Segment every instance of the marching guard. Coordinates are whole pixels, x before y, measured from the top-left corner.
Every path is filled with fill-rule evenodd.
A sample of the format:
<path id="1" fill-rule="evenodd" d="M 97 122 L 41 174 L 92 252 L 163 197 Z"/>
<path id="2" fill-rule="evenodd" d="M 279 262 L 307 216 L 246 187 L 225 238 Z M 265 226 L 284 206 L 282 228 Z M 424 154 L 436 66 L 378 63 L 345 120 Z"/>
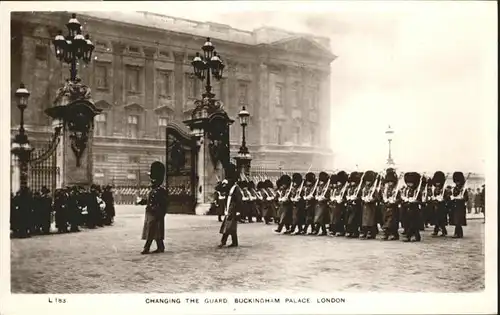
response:
<path id="1" fill-rule="evenodd" d="M 153 239 L 157 245 L 157 249 L 152 253 L 162 253 L 165 249 L 164 241 L 165 235 L 165 219 L 167 203 L 167 193 L 164 187 L 161 186 L 164 180 L 165 174 L 165 165 L 157 160 L 150 165 L 150 172 L 151 188 L 148 194 L 148 198 L 140 200 L 137 204 L 146 205 L 144 224 L 142 232 L 142 239 L 146 241 L 143 250 L 140 254 L 149 254 L 151 243 L 152 245 Z"/>
<path id="2" fill-rule="evenodd" d="M 327 235 L 328 232 L 325 225 L 329 223 L 329 214 L 328 201 L 330 197 L 330 191 L 329 193 L 330 183 L 330 176 L 325 172 L 320 172 L 318 177 L 319 181 L 315 196 L 316 202 L 315 208 L 314 223 L 314 230 L 313 234 L 318 235 L 320 228 L 322 232 L 321 235 Z"/>
<path id="3" fill-rule="evenodd" d="M 303 230 L 305 218 L 304 204 L 302 196 L 304 181 L 301 174 L 295 172 L 292 176 L 292 189 L 291 193 L 292 211 L 292 226 L 290 232 L 295 235 L 303 234 Z"/>
<path id="4" fill-rule="evenodd" d="M 229 190 L 226 201 L 225 208 L 225 215 L 219 232 L 222 234 L 221 242 L 218 247 L 221 248 L 226 245 L 229 236 L 231 236 L 232 243 L 229 247 L 238 247 L 238 237 L 237 233 L 238 215 L 237 211 L 242 205 L 242 200 L 243 196 L 240 188 L 237 184 L 237 175 L 236 168 L 233 164 L 229 164 L 226 170 L 226 179 L 228 183 Z"/>
<path id="5" fill-rule="evenodd" d="M 279 218 L 279 223 L 277 228 L 275 232 L 280 234 L 284 226 L 285 228 L 285 234 L 291 234 L 290 227 L 292 219 L 292 203 L 290 199 L 290 195 L 292 190 L 292 179 L 286 174 L 281 176 L 279 180 L 280 188 L 278 192 L 279 200 L 278 198 L 279 206 L 279 212 L 278 210 Z"/>
<path id="6" fill-rule="evenodd" d="M 273 184 L 270 179 L 266 179 L 263 184 L 261 190 L 263 194 L 264 197 L 265 195 L 265 201 L 263 202 L 264 206 L 262 208 L 262 215 L 266 224 L 269 224 L 275 217 L 276 207 L 275 205 L 276 195 L 273 188 Z"/>
<path id="7" fill-rule="evenodd" d="M 255 215 L 256 221 L 257 222 L 262 222 L 262 217 L 258 203 L 257 191 L 256 190 L 255 184 L 252 180 L 248 184 L 248 189 L 247 189 L 249 196 L 250 201 L 249 199 L 250 218 Z"/>
<path id="8" fill-rule="evenodd" d="M 453 181 L 455 185 L 452 190 L 452 194 L 450 198 L 451 202 L 451 225 L 455 225 L 455 229 L 453 238 L 463 238 L 463 229 L 462 227 L 467 225 L 466 214 L 466 204 L 469 198 L 467 190 L 465 187 L 466 180 L 462 172 L 454 172 L 453 177 Z"/>
<path id="9" fill-rule="evenodd" d="M 332 191 L 330 197 L 330 201 L 331 217 L 329 229 L 331 235 L 340 236 L 345 236 L 345 195 L 347 188 L 347 182 L 348 176 L 346 172 L 341 171 L 331 177 L 331 181 L 333 185 Z"/>
<path id="10" fill-rule="evenodd" d="M 304 208 L 306 219 L 305 225 L 303 229 L 303 234 L 307 233 L 309 226 L 311 227 L 311 232 L 310 230 L 309 235 L 314 235 L 314 225 L 315 203 L 314 194 L 316 190 L 318 181 L 316 179 L 316 175 L 311 172 L 306 174 L 306 179 L 304 190 Z"/>
<path id="11" fill-rule="evenodd" d="M 435 172 L 431 181 L 432 188 L 431 189 L 431 204 L 433 213 L 432 216 L 432 223 L 434 226 L 434 230 L 431 236 L 437 236 L 440 230 L 441 232 L 441 236 L 447 236 L 447 231 L 446 227 L 448 223 L 447 216 L 447 211 L 446 204 L 449 198 L 449 196 L 445 193 L 445 189 L 444 184 L 446 180 L 445 174 L 441 171 Z"/>
<path id="12" fill-rule="evenodd" d="M 346 216 L 345 223 L 346 221 L 346 237 L 351 238 L 358 238 L 361 222 L 362 207 L 361 198 L 361 187 L 363 180 L 364 173 L 357 172 L 353 172 L 349 175 L 348 182 L 349 180 L 349 185 L 347 189 Z"/>
<path id="13" fill-rule="evenodd" d="M 401 197 L 399 189 L 399 182 L 400 180 L 393 169 L 387 169 L 386 171 L 384 188 L 382 192 L 383 210 L 383 240 L 399 240 L 399 235 L 398 231 L 399 227 L 399 208 Z"/>
<path id="14" fill-rule="evenodd" d="M 362 190 L 362 220 L 361 233 L 359 237 L 363 239 L 375 239 L 378 233 L 377 222 L 376 220 L 377 216 L 377 211 L 378 191 L 377 187 L 380 181 L 380 176 L 372 171 L 366 171 L 364 178 L 365 184 Z"/>
<path id="15" fill-rule="evenodd" d="M 115 214 L 114 199 L 111 185 L 106 185 L 102 194 L 102 199 L 105 203 L 105 207 L 106 219 L 104 223 L 106 225 L 111 225 L 114 221 Z"/>
<path id="16" fill-rule="evenodd" d="M 413 240 L 418 242 L 421 241 L 420 229 L 421 221 L 420 207 L 421 197 L 421 186 L 422 180 L 420 174 L 413 172 L 409 172 L 404 175 L 404 179 L 407 187 L 402 197 L 403 203 L 402 207 L 406 208 L 405 209 L 404 224 L 406 231 L 405 236 L 403 240 L 405 242 L 409 242 Z"/>

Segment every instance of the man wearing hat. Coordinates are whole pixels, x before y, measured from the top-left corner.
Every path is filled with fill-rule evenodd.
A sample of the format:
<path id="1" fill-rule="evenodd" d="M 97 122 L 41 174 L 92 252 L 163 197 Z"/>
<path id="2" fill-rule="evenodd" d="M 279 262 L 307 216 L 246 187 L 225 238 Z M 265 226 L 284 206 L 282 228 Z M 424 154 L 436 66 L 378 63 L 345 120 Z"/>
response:
<path id="1" fill-rule="evenodd" d="M 67 203 L 68 219 L 70 226 L 70 231 L 73 232 L 80 232 L 79 227 L 78 227 L 81 221 L 80 219 L 81 217 L 81 212 L 78 206 L 78 200 L 79 196 L 78 187 L 74 186 L 73 186 L 70 192 L 69 197 Z"/>
<path id="2" fill-rule="evenodd" d="M 453 176 L 453 180 L 455 184 L 452 190 L 451 201 L 452 210 L 451 221 L 451 225 L 455 225 L 455 229 L 453 238 L 463 238 L 463 229 L 462 227 L 467 225 L 466 216 L 466 204 L 469 198 L 468 193 L 465 187 L 466 180 L 462 172 L 454 172 Z"/>
<path id="3" fill-rule="evenodd" d="M 447 231 L 446 227 L 447 223 L 447 214 L 446 203 L 449 196 L 446 195 L 444 185 L 446 179 L 445 174 L 441 171 L 436 171 L 434 174 L 430 184 L 432 185 L 431 192 L 432 221 L 431 224 L 435 225 L 434 226 L 434 230 L 431 236 L 437 236 L 439 231 L 441 231 L 441 236 L 447 236 Z"/>
<path id="4" fill-rule="evenodd" d="M 43 186 L 41 190 L 41 224 L 42 232 L 45 234 L 49 234 L 50 231 L 52 210 L 52 197 L 50 194 L 50 190 L 45 186 Z"/>
<path id="5" fill-rule="evenodd" d="M 157 160 L 150 165 L 150 175 L 151 186 L 147 200 L 141 200 L 138 204 L 146 205 L 145 218 L 142 233 L 142 240 L 146 240 L 143 250 L 140 254 L 149 254 L 151 243 L 152 245 L 153 239 L 157 245 L 157 249 L 152 253 L 159 253 L 164 252 L 165 248 L 164 242 L 165 232 L 165 224 L 164 220 L 167 208 L 167 193 L 165 188 L 161 186 L 163 183 L 165 176 L 165 165 Z"/>
<path id="6" fill-rule="evenodd" d="M 102 194 L 102 199 L 106 205 L 105 210 L 106 214 L 106 218 L 105 225 L 111 225 L 114 221 L 115 214 L 114 199 L 111 185 L 106 185 Z"/>
<path id="7" fill-rule="evenodd" d="M 345 236 L 345 194 L 347 187 L 346 183 L 347 183 L 348 176 L 346 172 L 341 171 L 331 177 L 332 187 L 332 192 L 330 198 L 330 203 L 329 203 L 331 211 L 330 232 L 331 234 L 337 236 Z"/>
<path id="8" fill-rule="evenodd" d="M 303 179 L 301 173 L 294 173 L 292 176 L 292 190 L 290 196 L 292 203 L 292 226 L 290 230 L 292 234 L 297 235 L 302 234 L 302 230 L 304 226 L 305 217 L 304 204 L 302 196 L 303 196 Z"/>
<path id="9" fill-rule="evenodd" d="M 409 172 L 404 175 L 404 179 L 407 187 L 402 197 L 403 201 L 403 205 L 406 209 L 405 220 L 405 225 L 406 231 L 405 238 L 402 240 L 405 242 L 409 242 L 413 240 L 418 242 L 421 241 L 420 229 L 422 217 L 420 212 L 421 194 L 421 188 L 420 190 L 421 177 L 419 173 L 413 172 Z"/>
<path id="10" fill-rule="evenodd" d="M 286 230 L 284 234 L 291 234 L 290 227 L 292 220 L 292 203 L 290 197 L 292 194 L 293 187 L 292 186 L 292 179 L 286 174 L 281 176 L 280 184 L 281 184 L 278 194 L 279 194 L 279 223 L 277 228 L 275 232 L 280 234 L 284 226 Z"/>
<path id="11" fill-rule="evenodd" d="M 229 189 L 226 200 L 225 209 L 225 215 L 219 232 L 222 236 L 220 245 L 217 247 L 221 248 L 226 245 L 229 236 L 231 236 L 232 244 L 228 247 L 237 247 L 238 245 L 237 227 L 238 217 L 237 219 L 238 211 L 242 205 L 242 193 L 240 187 L 238 187 L 237 182 L 238 175 L 234 164 L 230 163 L 225 170 L 225 174 Z"/>
<path id="12" fill-rule="evenodd" d="M 398 240 L 399 238 L 398 227 L 399 229 L 399 215 L 398 210 L 401 196 L 397 186 L 399 180 L 394 170 L 392 169 L 386 170 L 385 181 L 384 187 L 382 192 L 383 208 L 383 232 L 384 230 L 383 240 Z"/>
<path id="13" fill-rule="evenodd" d="M 315 207 L 314 224 L 315 226 L 314 231 L 314 235 L 318 235 L 320 228 L 322 232 L 321 235 L 327 235 L 326 225 L 329 221 L 329 214 L 328 201 L 330 198 L 330 187 L 329 180 L 330 176 L 325 172 L 320 172 L 318 177 L 319 181 L 317 189 L 315 195 L 316 203 Z"/>
<path id="14" fill-rule="evenodd" d="M 262 210 L 262 215 L 266 224 L 268 224 L 272 221 L 275 216 L 275 204 L 276 196 L 273 188 L 273 184 L 270 179 L 266 179 L 263 184 L 262 187 L 261 191 L 264 199 Z"/>
<path id="15" fill-rule="evenodd" d="M 361 189 L 363 173 L 357 172 L 352 172 L 349 176 L 348 180 L 349 184 L 346 194 L 346 220 L 345 218 L 346 226 L 346 237 L 351 238 L 358 238 L 361 225 L 362 204 L 361 197 Z"/>
<path id="16" fill-rule="evenodd" d="M 362 222 L 360 238 L 365 239 L 375 239 L 378 231 L 376 218 L 377 216 L 377 203 L 378 199 L 377 182 L 377 174 L 372 171 L 366 171 L 364 178 L 364 186 L 362 190 Z"/>
<path id="17" fill-rule="evenodd" d="M 316 183 L 316 175 L 311 172 L 306 174 L 305 180 L 303 197 L 304 201 L 304 208 L 306 219 L 305 225 L 303 229 L 303 234 L 307 233 L 309 226 L 311 227 L 311 232 L 310 230 L 309 235 L 314 235 L 314 220 L 315 204 L 316 200 L 314 198 L 314 194 L 317 188 Z"/>
<path id="18" fill-rule="evenodd" d="M 221 182 L 216 185 L 215 189 L 214 198 L 214 203 L 216 215 L 218 216 L 218 221 L 222 223 L 222 216 L 224 215 L 224 211 L 226 195 L 224 184 Z M 226 185 L 227 185 L 227 180 L 224 180 Z"/>

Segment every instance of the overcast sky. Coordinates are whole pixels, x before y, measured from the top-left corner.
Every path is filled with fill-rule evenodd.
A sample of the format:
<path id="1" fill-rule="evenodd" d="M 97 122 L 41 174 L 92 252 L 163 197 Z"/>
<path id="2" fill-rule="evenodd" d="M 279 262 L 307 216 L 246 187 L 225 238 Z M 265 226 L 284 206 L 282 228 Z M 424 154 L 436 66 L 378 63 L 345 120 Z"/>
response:
<path id="1" fill-rule="evenodd" d="M 248 30 L 265 25 L 301 32 L 307 32 L 330 37 L 332 52 L 339 57 L 331 65 L 332 78 L 331 89 L 333 114 L 332 147 L 336 154 L 336 168 L 351 168 L 357 164 L 362 168 L 382 168 L 387 156 L 388 146 L 384 132 L 390 123 L 394 130 L 393 155 L 396 163 L 404 169 L 429 170 L 441 169 L 448 170 L 462 169 L 483 172 L 488 128 L 496 124 L 496 80 L 496 54 L 497 32 L 496 5 L 492 2 L 393 2 L 389 3 L 333 2 L 322 1 L 306 4 L 281 2 L 279 11 L 273 3 L 258 2 L 227 6 L 211 3 L 192 5 L 188 12 L 182 4 L 165 6 L 154 12 L 204 21 L 209 20 Z M 491 127 L 489 132 L 496 133 Z"/>

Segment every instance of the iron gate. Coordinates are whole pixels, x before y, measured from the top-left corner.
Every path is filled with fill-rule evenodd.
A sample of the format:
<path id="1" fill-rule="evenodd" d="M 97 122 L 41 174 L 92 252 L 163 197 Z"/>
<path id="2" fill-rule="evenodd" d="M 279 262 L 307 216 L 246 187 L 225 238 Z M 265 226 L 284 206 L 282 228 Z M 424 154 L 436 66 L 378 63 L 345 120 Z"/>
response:
<path id="1" fill-rule="evenodd" d="M 196 195 L 195 191 L 196 183 L 196 169 L 195 165 L 196 151 L 196 142 L 193 136 L 180 125 L 174 122 L 167 124 L 166 131 L 166 179 L 165 184 L 168 196 L 167 200 L 167 212 L 172 213 L 195 214 L 196 200 Z"/>
<path id="2" fill-rule="evenodd" d="M 46 142 L 43 142 L 33 150 L 30 157 L 29 186 L 32 192 L 40 191 L 43 186 L 46 186 L 50 190 L 53 198 L 56 188 L 57 178 L 60 174 L 59 166 L 57 168 L 56 151 L 55 149 L 59 141 L 54 145 L 54 139 Z"/>

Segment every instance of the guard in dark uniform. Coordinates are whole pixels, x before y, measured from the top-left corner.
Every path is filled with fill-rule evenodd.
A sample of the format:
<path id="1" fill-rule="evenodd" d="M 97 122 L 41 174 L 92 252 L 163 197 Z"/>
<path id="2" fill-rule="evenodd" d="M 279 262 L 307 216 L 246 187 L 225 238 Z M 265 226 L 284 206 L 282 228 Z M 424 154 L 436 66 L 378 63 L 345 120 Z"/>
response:
<path id="1" fill-rule="evenodd" d="M 227 196 L 225 208 L 225 214 L 224 219 L 221 225 L 219 232 L 222 236 L 220 245 L 217 247 L 221 248 L 226 245 L 229 236 L 231 236 L 232 243 L 228 247 L 237 247 L 239 243 L 238 242 L 237 228 L 238 220 L 237 218 L 238 214 L 238 210 L 242 205 L 242 194 L 240 189 L 237 184 L 237 176 L 236 166 L 233 164 L 229 164 L 225 170 L 225 174 L 229 189 Z"/>
<path id="2" fill-rule="evenodd" d="M 106 221 L 103 223 L 106 225 L 111 225 L 114 221 L 115 213 L 114 198 L 111 185 L 106 185 L 102 194 L 102 199 L 105 203 L 106 207 L 105 206 L 106 217 Z"/>
<path id="3" fill-rule="evenodd" d="M 467 225 L 466 214 L 467 213 L 466 206 L 469 197 L 465 184 L 466 180 L 462 172 L 454 172 L 453 176 L 453 180 L 455 184 L 452 190 L 451 200 L 452 212 L 451 221 L 451 225 L 455 225 L 455 229 L 453 238 L 463 238 L 463 229 L 462 227 Z"/>
<path id="4" fill-rule="evenodd" d="M 340 236 L 345 236 L 345 208 L 347 185 L 348 176 L 346 172 L 340 171 L 331 178 L 333 185 L 332 192 L 330 196 L 330 203 L 329 203 L 331 211 L 330 231 L 331 235 Z"/>
<path id="5" fill-rule="evenodd" d="M 301 234 L 304 226 L 304 220 L 305 216 L 304 209 L 304 204 L 302 196 L 303 192 L 303 180 L 302 175 L 298 173 L 294 173 L 292 176 L 292 186 L 293 184 L 292 190 L 290 194 L 290 198 L 292 203 L 292 222 L 291 233 L 295 235 Z"/>
<path id="6" fill-rule="evenodd" d="M 314 217 L 316 200 L 314 198 L 314 194 L 316 190 L 317 186 L 317 182 L 315 173 L 310 172 L 306 174 L 304 187 L 304 191 L 303 195 L 305 212 L 306 217 L 306 221 L 305 225 L 303 229 L 303 234 L 307 233 L 309 226 L 311 227 L 311 232 L 310 230 L 309 235 L 314 235 Z"/>
<path id="7" fill-rule="evenodd" d="M 421 241 L 420 229 L 421 225 L 421 215 L 420 211 L 421 195 L 421 187 L 419 187 L 420 182 L 421 178 L 420 174 L 413 172 L 409 172 L 404 175 L 404 179 L 407 187 L 402 197 L 403 205 L 406 209 L 405 222 L 406 233 L 403 242 L 409 242 L 413 240 L 418 242 Z"/>
<path id="8" fill-rule="evenodd" d="M 33 199 L 30 216 L 31 218 L 29 229 L 30 230 L 30 234 L 35 235 L 40 234 L 41 229 L 42 207 L 41 196 L 40 192 L 36 191 L 33 195 Z"/>
<path id="9" fill-rule="evenodd" d="M 224 214 L 224 210 L 226 197 L 225 189 L 223 187 L 223 183 L 221 182 L 216 185 L 214 195 L 214 202 L 215 212 L 218 217 L 218 221 L 222 223 L 222 218 Z M 227 185 L 227 180 L 226 183 Z"/>
<path id="10" fill-rule="evenodd" d="M 79 227 L 78 227 L 81 221 L 81 211 L 78 205 L 79 194 L 77 186 L 73 186 L 70 193 L 67 203 L 67 208 L 69 216 L 70 232 L 80 232 Z"/>
<path id="11" fill-rule="evenodd" d="M 56 227 L 59 233 L 67 233 L 67 216 L 68 218 L 67 211 L 67 200 L 66 195 L 63 189 L 57 189 L 55 193 L 54 204 L 55 217 Z"/>
<path id="12" fill-rule="evenodd" d="M 446 204 L 448 202 L 449 196 L 445 192 L 444 184 L 446 180 L 445 175 L 442 171 L 435 172 L 431 181 L 431 206 L 433 211 L 431 224 L 435 225 L 434 226 L 434 230 L 431 236 L 437 236 L 439 231 L 441 231 L 441 236 L 447 236 L 447 231 L 446 227 L 448 223 Z"/>
<path id="13" fill-rule="evenodd" d="M 362 220 L 361 233 L 359 237 L 362 239 L 375 239 L 378 231 L 376 217 L 377 219 L 377 204 L 379 197 L 377 189 L 378 182 L 376 173 L 370 170 L 370 171 L 365 172 L 364 181 L 364 186 L 362 189 Z"/>
<path id="14" fill-rule="evenodd" d="M 265 224 L 270 224 L 275 216 L 275 204 L 276 196 L 273 187 L 273 183 L 268 179 L 266 179 L 263 184 L 261 189 L 264 200 L 263 204 L 262 213 L 264 220 Z"/>
<path id="15" fill-rule="evenodd" d="M 21 238 L 26 238 L 30 236 L 29 231 L 30 233 L 30 228 L 32 219 L 30 215 L 31 215 L 31 210 L 33 206 L 33 197 L 31 192 L 28 187 L 21 187 L 19 194 L 17 194 L 14 201 L 17 207 L 17 231 L 18 231 L 17 235 Z"/>
<path id="16" fill-rule="evenodd" d="M 42 233 L 45 234 L 49 234 L 50 232 L 50 228 L 52 219 L 51 218 L 53 210 L 52 205 L 52 197 L 50 194 L 50 190 L 45 186 L 43 186 L 41 190 L 42 195 L 41 196 L 41 225 Z"/>
<path id="17" fill-rule="evenodd" d="M 319 181 L 318 186 L 316 190 L 315 197 L 316 203 L 315 207 L 314 224 L 315 226 L 314 231 L 314 235 L 317 235 L 321 228 L 321 235 L 327 235 L 328 231 L 327 230 L 326 225 L 329 221 L 329 214 L 328 201 L 330 197 L 330 186 L 329 182 L 330 176 L 325 172 L 320 172 L 318 177 Z"/>
<path id="18" fill-rule="evenodd" d="M 349 176 L 348 180 L 349 184 L 346 194 L 346 220 L 345 218 L 346 226 L 346 237 L 351 238 L 358 238 L 361 225 L 362 204 L 361 197 L 361 189 L 363 173 L 359 172 L 352 172 Z"/>
<path id="19" fill-rule="evenodd" d="M 401 200 L 401 193 L 398 186 L 399 179 L 393 169 L 386 170 L 385 181 L 384 187 L 382 192 L 383 210 L 383 232 L 384 230 L 383 240 L 398 240 L 399 238 L 398 227 L 399 229 L 399 207 Z"/>
<path id="20" fill-rule="evenodd" d="M 260 210 L 260 206 L 257 195 L 256 187 L 254 182 L 251 180 L 248 184 L 248 189 L 250 201 L 250 207 L 251 215 L 256 217 L 256 222 L 262 222 L 262 215 Z"/>
<path id="21" fill-rule="evenodd" d="M 149 254 L 151 243 L 152 245 L 153 239 L 157 245 L 157 249 L 152 253 L 162 253 L 165 249 L 164 241 L 165 235 L 165 219 L 167 203 L 167 193 L 164 187 L 161 186 L 165 177 L 165 165 L 157 160 L 150 165 L 150 176 L 151 186 L 147 200 L 143 199 L 138 203 L 142 205 L 146 205 L 144 225 L 142 232 L 142 240 L 146 240 L 142 254 Z"/>
<path id="22" fill-rule="evenodd" d="M 292 203 L 289 196 L 293 195 L 292 193 L 293 188 L 292 185 L 292 179 L 287 175 L 281 175 L 280 185 L 281 184 L 279 192 L 279 224 L 275 232 L 280 233 L 285 226 L 285 234 L 290 234 L 291 232 L 290 228 L 292 221 Z"/>
<path id="23" fill-rule="evenodd" d="M 423 216 L 424 214 L 423 220 L 424 228 L 428 227 L 432 224 L 433 220 L 433 206 L 431 201 L 432 191 L 432 178 L 428 177 L 430 178 L 425 177 L 425 181 L 423 183 L 422 200 Z"/>

